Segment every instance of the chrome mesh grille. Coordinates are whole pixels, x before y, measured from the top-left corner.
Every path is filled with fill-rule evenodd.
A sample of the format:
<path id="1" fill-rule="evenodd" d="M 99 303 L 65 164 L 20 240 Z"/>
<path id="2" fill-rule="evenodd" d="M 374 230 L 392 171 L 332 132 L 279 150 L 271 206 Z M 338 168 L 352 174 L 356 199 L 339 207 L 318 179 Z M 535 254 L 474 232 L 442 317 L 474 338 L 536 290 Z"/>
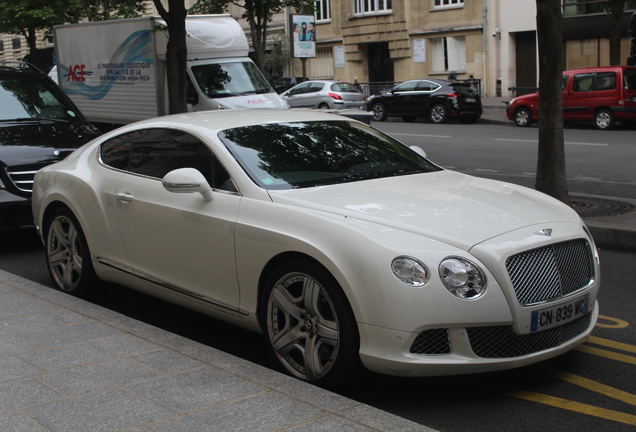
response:
<path id="1" fill-rule="evenodd" d="M 506 262 L 506 267 L 519 303 L 523 306 L 530 305 L 558 298 L 576 291 L 589 285 L 593 278 L 593 259 L 588 242 L 582 239 L 553 244 L 548 246 L 527 251 L 510 257 Z"/>
<path id="2" fill-rule="evenodd" d="M 451 344 L 448 329 L 430 329 L 422 332 L 417 336 L 410 349 L 410 353 L 416 354 L 433 355 L 442 355 L 451 353 Z"/>
<path id="3" fill-rule="evenodd" d="M 469 328 L 467 330 L 471 347 L 476 356 L 484 358 L 509 358 L 527 355 L 559 346 L 582 334 L 589 328 L 592 314 L 590 313 L 564 325 L 535 333 L 523 335 L 516 335 L 510 326 L 477 327 Z"/>

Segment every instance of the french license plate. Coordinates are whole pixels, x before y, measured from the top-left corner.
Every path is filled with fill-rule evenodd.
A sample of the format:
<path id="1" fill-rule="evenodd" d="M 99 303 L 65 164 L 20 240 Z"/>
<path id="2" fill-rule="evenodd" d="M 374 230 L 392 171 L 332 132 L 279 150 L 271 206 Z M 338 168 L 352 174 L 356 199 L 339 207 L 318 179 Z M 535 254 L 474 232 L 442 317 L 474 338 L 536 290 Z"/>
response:
<path id="1" fill-rule="evenodd" d="M 533 312 L 531 316 L 531 332 L 535 332 L 559 326 L 583 316 L 589 312 L 589 294 L 582 297 L 577 298 L 567 303 Z"/>
<path id="2" fill-rule="evenodd" d="M 476 102 L 476 99 L 472 97 L 466 97 L 465 100 L 467 102 L 472 102 L 472 103 Z"/>

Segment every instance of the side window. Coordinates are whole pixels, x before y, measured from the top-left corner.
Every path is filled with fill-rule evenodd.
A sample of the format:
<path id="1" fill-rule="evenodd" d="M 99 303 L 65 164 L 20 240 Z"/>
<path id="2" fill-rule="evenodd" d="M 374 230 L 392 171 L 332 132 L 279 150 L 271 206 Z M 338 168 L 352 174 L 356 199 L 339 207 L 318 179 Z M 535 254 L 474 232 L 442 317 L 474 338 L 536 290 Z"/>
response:
<path id="1" fill-rule="evenodd" d="M 417 86 L 417 90 L 430 92 L 434 91 L 440 87 L 441 86 L 437 84 L 430 81 L 420 81 L 418 88 Z"/>
<path id="2" fill-rule="evenodd" d="M 414 80 L 415 81 L 408 81 L 404 83 L 397 86 L 394 91 L 396 92 L 415 91 L 416 88 L 419 82 Z"/>
<path id="3" fill-rule="evenodd" d="M 595 90 L 612 90 L 616 88 L 616 72 L 601 72 L 597 74 L 596 79 Z"/>
<path id="4" fill-rule="evenodd" d="M 313 93 L 318 92 L 322 90 L 324 86 L 324 83 L 312 83 L 307 92 L 308 93 Z"/>
<path id="5" fill-rule="evenodd" d="M 581 92 L 592 91 L 594 87 L 594 83 L 595 73 L 588 73 L 586 74 L 578 74 L 574 76 L 573 87 L 573 92 Z"/>
<path id="6" fill-rule="evenodd" d="M 301 84 L 289 92 L 289 96 L 291 96 L 301 94 L 305 92 L 308 88 L 309 84 Z"/>
<path id="7" fill-rule="evenodd" d="M 206 145 L 193 136 L 184 132 L 170 129 L 149 129 L 124 134 L 109 140 L 102 144 L 101 151 L 102 162 L 111 167 L 150 177 L 161 179 L 170 171 L 181 168 L 195 168 L 203 174 L 213 188 L 219 189 L 234 190 L 227 173 Z"/>

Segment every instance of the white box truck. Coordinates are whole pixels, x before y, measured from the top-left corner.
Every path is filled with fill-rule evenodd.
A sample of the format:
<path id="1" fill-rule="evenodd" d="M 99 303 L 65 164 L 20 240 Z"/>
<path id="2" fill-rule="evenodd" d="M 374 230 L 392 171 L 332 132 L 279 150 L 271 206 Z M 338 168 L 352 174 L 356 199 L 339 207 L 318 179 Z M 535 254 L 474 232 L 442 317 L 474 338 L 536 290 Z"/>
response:
<path id="1" fill-rule="evenodd" d="M 166 25 L 159 17 L 138 18 L 55 26 L 54 34 L 58 79 L 59 84 L 75 103 L 88 120 L 97 123 L 127 124 L 136 121 L 168 114 L 166 67 L 167 31 L 155 31 L 158 25 Z M 187 17 L 187 63 L 189 108 L 193 111 L 240 108 L 286 108 L 287 104 L 273 90 L 256 66 L 248 57 L 248 43 L 245 34 L 237 21 L 229 15 L 201 15 Z"/>

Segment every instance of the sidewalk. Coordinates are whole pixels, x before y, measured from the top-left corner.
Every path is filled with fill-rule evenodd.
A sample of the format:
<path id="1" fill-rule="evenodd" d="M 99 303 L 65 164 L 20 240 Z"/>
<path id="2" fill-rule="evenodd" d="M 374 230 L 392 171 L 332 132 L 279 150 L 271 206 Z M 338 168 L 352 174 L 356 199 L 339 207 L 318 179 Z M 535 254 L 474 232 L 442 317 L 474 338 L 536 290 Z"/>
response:
<path id="1" fill-rule="evenodd" d="M 170 432 L 238 431 L 253 432 L 263 431 L 318 432 L 342 431 L 359 432 L 384 431 L 425 432 L 431 429 L 327 391 L 84 301 L 0 270 L 0 431 L 59 432 L 145 431 Z"/>

